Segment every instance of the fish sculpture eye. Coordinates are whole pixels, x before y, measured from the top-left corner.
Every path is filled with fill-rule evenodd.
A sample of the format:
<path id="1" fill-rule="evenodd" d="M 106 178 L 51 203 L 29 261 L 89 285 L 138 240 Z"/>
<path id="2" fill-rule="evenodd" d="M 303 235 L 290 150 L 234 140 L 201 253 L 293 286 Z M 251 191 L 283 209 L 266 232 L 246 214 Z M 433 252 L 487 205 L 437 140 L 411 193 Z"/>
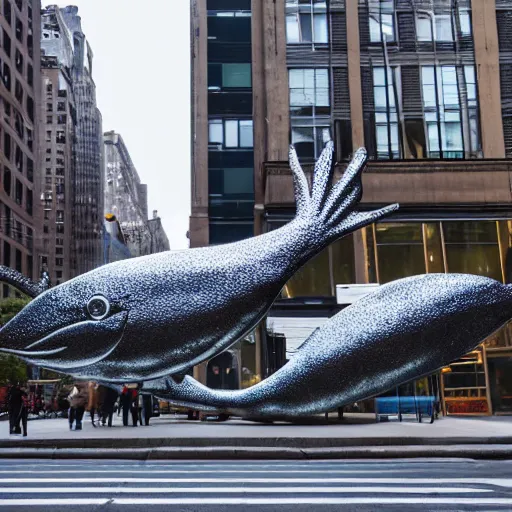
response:
<path id="1" fill-rule="evenodd" d="M 94 295 L 89 301 L 87 305 L 87 311 L 90 317 L 94 320 L 99 321 L 107 317 L 110 311 L 110 302 L 104 296 L 98 295 Z"/>

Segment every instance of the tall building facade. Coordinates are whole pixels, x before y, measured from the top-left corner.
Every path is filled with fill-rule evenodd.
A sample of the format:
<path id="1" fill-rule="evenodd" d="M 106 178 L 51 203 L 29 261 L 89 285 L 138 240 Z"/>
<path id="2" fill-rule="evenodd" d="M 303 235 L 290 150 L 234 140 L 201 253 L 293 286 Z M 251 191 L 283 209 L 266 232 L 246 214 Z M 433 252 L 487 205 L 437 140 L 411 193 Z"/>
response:
<path id="1" fill-rule="evenodd" d="M 372 209 L 399 201 L 401 208 L 393 216 L 334 243 L 293 277 L 283 290 L 262 331 L 285 335 L 288 343 L 296 345 L 320 323 L 344 306 L 336 301 L 336 285 L 383 283 L 411 275 L 435 272 L 461 272 L 488 276 L 506 283 L 511 282 L 512 195 L 509 182 L 512 148 L 512 111 L 510 104 L 512 0 L 461 1 L 435 0 L 255 0 L 251 2 L 252 87 L 254 142 L 254 217 L 255 235 L 277 228 L 294 218 L 293 182 L 287 161 L 288 145 L 293 142 L 308 175 L 327 140 L 334 140 L 336 153 L 335 180 L 342 175 L 352 152 L 365 145 L 371 158 L 363 178 L 364 193 L 360 208 Z M 210 125 L 216 121 L 209 104 L 210 17 L 219 14 L 235 23 L 238 2 L 198 0 L 192 1 L 193 45 L 193 119 L 194 123 L 191 236 L 191 246 L 206 245 L 210 240 L 206 233 L 212 220 L 207 199 L 211 189 L 208 172 Z M 437 377 L 445 413 L 488 413 L 512 410 L 512 382 L 507 376 L 512 368 L 512 339 L 509 326 L 486 341 L 478 350 L 445 370 Z M 270 365 L 263 340 L 256 351 L 263 377 Z M 302 321 L 300 340 L 297 336 L 293 319 Z"/>
<path id="2" fill-rule="evenodd" d="M 104 133 L 105 155 L 105 213 L 115 215 L 119 222 L 132 256 L 143 256 L 151 253 L 151 233 L 148 226 L 148 210 L 147 185 L 143 184 L 132 161 L 127 148 L 122 138 L 118 133 L 113 131 Z"/>
<path id="3" fill-rule="evenodd" d="M 39 128 L 41 93 L 40 64 L 40 2 L 35 0 L 26 1 L 16 0 L 4 0 L 1 5 L 0 26 L 0 67 L 1 71 L 0 98 L 1 107 L 0 120 L 0 174 L 2 182 L 0 193 L 0 262 L 31 277 L 37 277 L 38 271 L 36 248 L 37 242 L 36 236 L 41 220 L 37 200 L 39 190 L 38 175 L 40 167 L 39 141 L 40 137 Z M 10 296 L 11 290 L 4 284 L 0 290 L 3 297 Z"/>
<path id="4" fill-rule="evenodd" d="M 73 62 L 73 42 L 69 36 L 60 10 L 54 6 L 43 10 L 41 19 L 42 83 L 41 121 L 43 125 L 41 145 L 43 165 L 40 177 L 41 183 L 41 194 L 40 199 L 43 210 L 43 223 L 41 235 L 40 262 L 40 270 L 48 272 L 52 284 L 58 284 L 75 276 L 77 271 L 72 264 L 75 250 L 73 232 L 74 185 L 76 176 L 76 162 L 74 149 L 77 119 L 71 70 Z"/>
<path id="5" fill-rule="evenodd" d="M 40 264 L 41 270 L 47 270 L 53 283 L 58 283 L 95 268 L 104 263 L 103 194 L 103 148 L 101 115 L 96 106 L 95 85 L 92 76 L 93 55 L 81 28 L 81 22 L 77 8 L 72 6 L 60 9 L 53 4 L 42 11 L 42 32 L 41 37 L 44 100 L 41 106 L 41 117 L 44 125 L 42 143 L 44 169 L 41 178 L 42 191 L 41 198 L 44 215 Z"/>
<path id="6" fill-rule="evenodd" d="M 252 63 L 251 0 L 211 0 L 207 2 L 201 0 L 192 2 L 194 29 L 193 33 L 194 57 L 193 69 L 194 81 L 192 130 L 195 143 L 192 156 L 195 174 L 199 179 L 192 191 L 191 246 L 224 243 L 253 235 L 254 179 Z M 203 37 L 208 32 L 208 38 Z"/>
<path id="7" fill-rule="evenodd" d="M 103 263 L 103 239 L 104 161 L 102 118 L 96 102 L 96 88 L 93 78 L 93 52 L 81 28 L 81 20 L 76 6 L 69 6 L 59 10 L 66 25 L 67 34 L 73 42 L 73 58 L 71 70 L 77 121 L 76 126 L 74 151 L 76 160 L 75 164 L 76 168 L 73 195 L 73 227 L 74 249 L 71 264 L 78 275 L 95 268 Z"/>

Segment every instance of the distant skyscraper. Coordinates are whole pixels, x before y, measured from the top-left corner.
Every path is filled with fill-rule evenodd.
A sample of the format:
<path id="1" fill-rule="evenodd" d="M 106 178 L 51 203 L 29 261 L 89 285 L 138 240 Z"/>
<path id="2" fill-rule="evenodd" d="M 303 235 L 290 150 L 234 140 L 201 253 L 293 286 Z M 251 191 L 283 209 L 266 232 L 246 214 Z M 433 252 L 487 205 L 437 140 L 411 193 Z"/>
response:
<path id="1" fill-rule="evenodd" d="M 104 166 L 102 120 L 101 114 L 96 104 L 96 87 L 92 77 L 93 53 L 81 28 L 81 21 L 76 7 L 70 6 L 60 10 L 73 40 L 73 59 L 72 74 L 77 118 L 75 151 L 76 161 L 76 171 L 74 187 L 74 210 L 73 227 L 76 249 L 73 264 L 79 275 L 103 264 L 103 206 Z"/>
<path id="2" fill-rule="evenodd" d="M 4 0 L 0 9 L 1 46 L 0 73 L 2 88 L 0 99 L 0 153 L 1 157 L 0 174 L 2 185 L 0 192 L 0 263 L 13 268 L 31 277 L 36 277 L 38 270 L 34 239 L 34 233 L 40 223 L 40 211 L 36 201 L 39 191 L 40 152 L 39 147 L 39 125 L 41 90 L 40 67 L 40 2 L 36 0 L 20 1 Z M 6 284 L 0 288 L 3 298 L 11 292 Z"/>
<path id="3" fill-rule="evenodd" d="M 106 180 L 105 189 L 105 213 L 115 215 L 119 222 L 130 250 L 133 256 L 140 256 L 149 254 L 153 252 L 154 243 L 148 221 L 147 184 L 143 184 L 132 161 L 127 148 L 122 138 L 118 133 L 111 131 L 104 134 L 106 172 L 105 173 Z M 153 228 L 157 234 L 155 221 Z"/>

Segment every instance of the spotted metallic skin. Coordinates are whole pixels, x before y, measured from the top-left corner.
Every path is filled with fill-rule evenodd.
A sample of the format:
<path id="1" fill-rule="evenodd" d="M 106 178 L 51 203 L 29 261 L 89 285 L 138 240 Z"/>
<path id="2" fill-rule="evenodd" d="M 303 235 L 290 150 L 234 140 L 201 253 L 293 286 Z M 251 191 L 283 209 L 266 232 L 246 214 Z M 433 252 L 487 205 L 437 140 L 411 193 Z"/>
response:
<path id="1" fill-rule="evenodd" d="M 373 396 L 413 379 L 433 372 L 466 354 L 512 318 L 512 286 L 501 284 L 489 278 L 463 274 L 430 274 L 403 279 L 384 285 L 377 291 L 364 297 L 333 317 L 307 339 L 288 363 L 273 375 L 253 387 L 239 391 L 221 391 L 209 389 L 188 376 L 181 383 L 168 379 L 143 384 L 158 396 L 174 404 L 201 410 L 227 413 L 251 419 L 291 419 L 323 412 Z"/>
<path id="2" fill-rule="evenodd" d="M 282 228 L 254 238 L 231 244 L 184 251 L 167 252 L 114 263 L 97 269 L 42 293 L 0 331 L 0 351 L 15 354 L 34 364 L 82 378 L 111 382 L 142 381 L 179 373 L 223 351 L 253 329 L 266 313 L 288 279 L 307 261 L 335 240 L 394 211 L 397 204 L 372 212 L 358 212 L 356 208 L 362 193 L 361 176 L 366 160 L 365 149 L 358 150 L 340 182 L 331 186 L 333 145 L 329 142 L 317 163 L 311 193 L 294 149 L 289 150 L 298 206 L 296 218 Z"/>

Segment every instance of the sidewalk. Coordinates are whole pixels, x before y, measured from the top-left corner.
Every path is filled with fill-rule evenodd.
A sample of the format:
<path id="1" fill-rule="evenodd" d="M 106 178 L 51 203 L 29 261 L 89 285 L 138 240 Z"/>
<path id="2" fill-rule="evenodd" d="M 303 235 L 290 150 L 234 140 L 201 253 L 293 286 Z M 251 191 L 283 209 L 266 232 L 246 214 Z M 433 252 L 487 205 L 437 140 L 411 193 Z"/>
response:
<path id="1" fill-rule="evenodd" d="M 512 458 L 512 417 L 442 418 L 432 424 L 411 421 L 375 423 L 373 415 L 347 414 L 343 420 L 329 424 L 297 425 L 283 424 L 265 425 L 239 420 L 217 423 L 186 421 L 182 417 L 166 416 L 152 419 L 149 427 L 123 427 L 117 417 L 113 428 L 103 427 L 93 428 L 88 419 L 84 422 L 84 431 L 69 431 L 67 419 L 29 421 L 29 437 L 8 436 L 8 425 L 0 423 L 0 457 L 46 457 L 87 458 L 91 456 L 103 458 L 311 458 L 415 457 L 434 456 L 448 457 L 461 456 L 484 458 Z"/>

